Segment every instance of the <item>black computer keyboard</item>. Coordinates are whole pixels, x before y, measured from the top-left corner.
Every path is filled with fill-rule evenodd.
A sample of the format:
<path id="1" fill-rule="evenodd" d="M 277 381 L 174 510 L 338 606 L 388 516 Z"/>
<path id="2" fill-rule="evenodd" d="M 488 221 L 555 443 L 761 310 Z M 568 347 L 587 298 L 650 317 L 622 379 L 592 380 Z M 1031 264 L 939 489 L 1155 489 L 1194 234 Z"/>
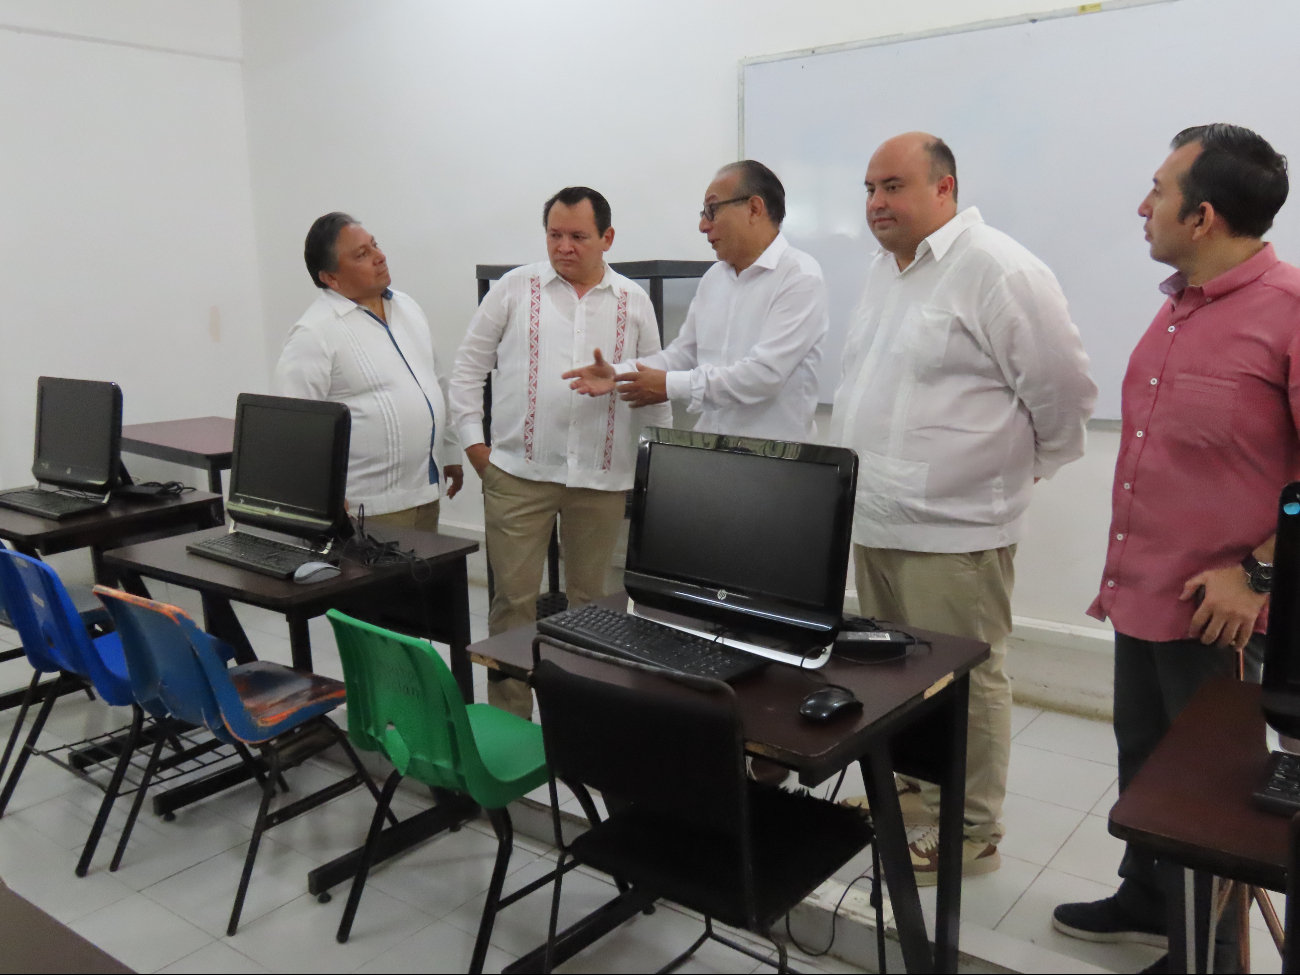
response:
<path id="1" fill-rule="evenodd" d="M 1300 755 L 1276 751 L 1271 753 L 1264 783 L 1253 795 L 1257 805 L 1269 811 L 1291 816 L 1300 811 Z"/>
<path id="2" fill-rule="evenodd" d="M 589 604 L 578 609 L 565 611 L 545 618 L 536 624 L 539 632 L 588 649 L 691 675 L 731 682 L 766 666 L 768 660 L 641 617 L 611 611 Z"/>
<path id="3" fill-rule="evenodd" d="M 239 531 L 235 531 L 201 542 L 188 544 L 186 548 L 188 552 L 217 561 L 281 579 L 289 579 L 300 566 L 308 562 L 324 560 L 320 555 L 299 547 Z"/>
<path id="4" fill-rule="evenodd" d="M 46 491 L 35 489 L 25 489 L 0 494 L 0 505 L 31 515 L 52 520 L 61 520 L 70 516 L 90 511 L 101 510 L 105 507 L 102 501 L 77 495 L 54 491 Z"/>

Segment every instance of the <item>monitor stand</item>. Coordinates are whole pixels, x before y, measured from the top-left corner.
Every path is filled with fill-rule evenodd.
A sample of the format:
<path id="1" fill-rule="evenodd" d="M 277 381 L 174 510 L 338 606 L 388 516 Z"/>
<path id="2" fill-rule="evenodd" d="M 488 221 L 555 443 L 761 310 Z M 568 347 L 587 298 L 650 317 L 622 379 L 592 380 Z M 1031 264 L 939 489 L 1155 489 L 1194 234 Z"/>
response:
<path id="1" fill-rule="evenodd" d="M 726 636 L 719 638 L 707 629 L 707 623 L 689 617 L 638 604 L 629 597 L 627 613 L 658 623 L 749 653 L 806 670 L 821 668 L 830 658 L 834 643 L 822 648 L 816 648 L 810 653 L 800 653 L 793 649 L 780 649 L 790 644 L 773 640 L 767 643 L 749 642 Z"/>

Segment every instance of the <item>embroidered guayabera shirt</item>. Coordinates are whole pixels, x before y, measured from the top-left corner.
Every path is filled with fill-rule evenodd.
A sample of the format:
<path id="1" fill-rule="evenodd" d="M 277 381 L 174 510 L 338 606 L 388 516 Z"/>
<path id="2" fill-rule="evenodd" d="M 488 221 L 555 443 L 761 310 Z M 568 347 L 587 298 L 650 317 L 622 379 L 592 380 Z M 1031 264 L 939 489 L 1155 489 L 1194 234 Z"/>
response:
<path id="1" fill-rule="evenodd" d="M 602 281 L 579 299 L 576 290 L 546 262 L 519 267 L 504 275 L 479 306 L 459 350 L 452 375 L 450 399 L 454 420 L 464 446 L 483 443 L 484 379 L 492 369 L 492 464 L 517 477 L 601 490 L 626 490 L 633 485 L 636 437 L 644 425 L 672 426 L 671 410 L 666 403 L 634 410 L 615 396 L 590 397 L 571 390 L 562 373 L 591 363 L 598 347 L 608 362 L 616 363 L 657 352 L 661 346 L 650 298 L 637 284 L 607 267 Z"/>
<path id="2" fill-rule="evenodd" d="M 1178 599 L 1187 580 L 1203 571 L 1237 564 L 1275 532 L 1280 490 L 1300 473 L 1300 269 L 1279 261 L 1269 244 L 1255 256 L 1198 287 L 1188 285 L 1180 273 L 1163 282 L 1160 289 L 1169 297 L 1131 356 L 1122 391 L 1122 438 L 1113 487 L 1109 544 L 1099 594 L 1087 612 L 1098 619 L 1110 618 L 1117 631 L 1141 640 L 1162 641 L 1184 639 L 1196 606 Z M 1256 629 L 1264 630 L 1267 617 L 1262 614 Z"/>

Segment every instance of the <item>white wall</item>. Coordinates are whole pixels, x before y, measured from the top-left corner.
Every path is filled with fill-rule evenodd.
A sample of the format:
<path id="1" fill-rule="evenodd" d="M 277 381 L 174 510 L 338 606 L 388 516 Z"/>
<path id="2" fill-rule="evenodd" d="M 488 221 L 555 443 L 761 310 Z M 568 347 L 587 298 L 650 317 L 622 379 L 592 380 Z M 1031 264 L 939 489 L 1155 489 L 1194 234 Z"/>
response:
<path id="1" fill-rule="evenodd" d="M 241 72 L 240 10 L 235 0 L 176 3 L 165 0 L 50 0 L 22 2 L 0 2 L 0 277 L 0 294 L 5 295 L 0 358 L 0 487 L 29 483 L 36 376 L 46 374 L 117 381 L 123 388 L 125 423 L 214 414 L 232 416 L 237 392 L 266 389 L 266 357 L 257 270 Z M 137 473 L 151 465 L 128 459 Z"/>

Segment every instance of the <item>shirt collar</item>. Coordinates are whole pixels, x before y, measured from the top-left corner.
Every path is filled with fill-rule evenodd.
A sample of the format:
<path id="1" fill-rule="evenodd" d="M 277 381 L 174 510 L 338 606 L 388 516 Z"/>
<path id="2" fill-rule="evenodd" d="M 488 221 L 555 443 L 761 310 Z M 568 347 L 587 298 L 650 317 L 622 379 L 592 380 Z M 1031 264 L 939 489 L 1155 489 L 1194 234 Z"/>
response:
<path id="1" fill-rule="evenodd" d="M 778 232 L 777 235 L 764 251 L 754 262 L 753 266 L 769 269 L 775 268 L 789 246 L 788 242 L 782 233 Z"/>
<path id="2" fill-rule="evenodd" d="M 969 228 L 983 223 L 982 217 L 976 207 L 972 206 L 960 212 L 924 240 L 923 244 L 927 245 L 936 262 L 941 261 L 959 237 Z"/>
<path id="3" fill-rule="evenodd" d="M 1252 283 L 1279 261 L 1271 243 L 1266 243 L 1264 247 L 1255 255 L 1207 282 L 1199 288 L 1207 298 L 1217 298 Z M 1190 287 L 1182 272 L 1178 272 L 1161 282 L 1159 287 L 1162 293 L 1175 298 Z"/>
<path id="4" fill-rule="evenodd" d="M 341 316 L 355 309 L 365 310 L 357 303 L 330 288 L 323 288 L 320 295 L 334 310 L 337 315 Z M 392 300 L 394 293 L 390 287 L 384 291 L 381 297 L 386 300 Z"/>
<path id="5" fill-rule="evenodd" d="M 551 281 L 560 280 L 572 287 L 571 283 L 562 278 L 548 261 L 539 276 L 542 286 L 548 285 Z M 605 262 L 603 275 L 600 282 L 590 290 L 597 290 L 607 288 L 612 289 L 614 284 L 613 277 L 614 273 L 609 265 Z"/>

